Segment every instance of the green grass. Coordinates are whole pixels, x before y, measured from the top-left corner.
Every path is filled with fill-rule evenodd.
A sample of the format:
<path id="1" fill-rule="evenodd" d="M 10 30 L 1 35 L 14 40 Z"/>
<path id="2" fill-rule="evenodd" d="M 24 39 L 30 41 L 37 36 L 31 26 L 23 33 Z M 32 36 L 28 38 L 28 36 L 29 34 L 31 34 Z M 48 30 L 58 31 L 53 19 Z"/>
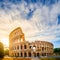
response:
<path id="1" fill-rule="evenodd" d="M 39 60 L 60 60 L 60 58 L 42 58 Z"/>

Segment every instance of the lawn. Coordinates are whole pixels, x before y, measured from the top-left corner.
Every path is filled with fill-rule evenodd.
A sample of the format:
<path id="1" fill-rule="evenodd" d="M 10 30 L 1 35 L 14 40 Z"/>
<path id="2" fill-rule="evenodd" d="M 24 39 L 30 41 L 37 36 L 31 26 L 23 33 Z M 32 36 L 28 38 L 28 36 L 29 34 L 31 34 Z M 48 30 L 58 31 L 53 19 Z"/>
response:
<path id="1" fill-rule="evenodd" d="M 60 60 L 60 58 L 42 58 L 39 60 Z"/>

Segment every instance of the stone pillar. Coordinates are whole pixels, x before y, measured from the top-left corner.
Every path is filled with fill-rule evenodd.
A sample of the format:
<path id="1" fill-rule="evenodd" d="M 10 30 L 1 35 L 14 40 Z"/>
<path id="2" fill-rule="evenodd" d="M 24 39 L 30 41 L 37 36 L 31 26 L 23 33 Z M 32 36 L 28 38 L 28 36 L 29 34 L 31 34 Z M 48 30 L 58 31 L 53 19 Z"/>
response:
<path id="1" fill-rule="evenodd" d="M 17 57 L 17 53 L 16 51 L 16 55 Z"/>
<path id="2" fill-rule="evenodd" d="M 31 51 L 31 54 L 33 58 L 34 56 L 33 51 Z"/>
<path id="3" fill-rule="evenodd" d="M 24 52 L 22 52 L 23 58 L 24 56 Z"/>
<path id="4" fill-rule="evenodd" d="M 19 57 L 21 57 L 21 53 L 19 51 Z"/>
<path id="5" fill-rule="evenodd" d="M 29 57 L 28 52 L 27 53 L 27 57 Z"/>

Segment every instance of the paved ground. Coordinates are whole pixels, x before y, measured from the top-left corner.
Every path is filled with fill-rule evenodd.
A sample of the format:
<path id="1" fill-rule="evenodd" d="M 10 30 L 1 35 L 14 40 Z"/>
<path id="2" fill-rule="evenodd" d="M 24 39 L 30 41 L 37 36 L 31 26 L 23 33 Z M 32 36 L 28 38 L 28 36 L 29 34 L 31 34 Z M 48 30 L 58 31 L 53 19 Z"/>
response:
<path id="1" fill-rule="evenodd" d="M 16 57 L 14 57 L 12 58 L 12 57 L 4 57 L 4 59 L 2 59 L 2 60 L 60 60 L 60 56 L 48 56 L 48 57 L 40 57 L 39 59 L 38 57 L 26 57 L 26 58 L 25 57 L 18 57 L 16 58 Z M 0 60 L 1 60 L 1 59 Z"/>
<path id="2" fill-rule="evenodd" d="M 30 60 L 41 60 L 38 58 L 33 58 Z"/>
<path id="3" fill-rule="evenodd" d="M 6 58 L 6 57 L 3 59 L 1 60 L 41 60 L 38 58 L 33 58 L 35 57 L 29 58 L 8 58 L 10 57 Z"/>

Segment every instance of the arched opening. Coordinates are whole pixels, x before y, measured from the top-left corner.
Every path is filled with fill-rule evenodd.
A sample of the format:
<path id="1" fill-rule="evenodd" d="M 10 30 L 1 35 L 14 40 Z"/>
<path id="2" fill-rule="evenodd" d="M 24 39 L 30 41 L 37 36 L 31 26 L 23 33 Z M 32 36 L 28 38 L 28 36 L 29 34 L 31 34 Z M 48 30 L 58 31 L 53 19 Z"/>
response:
<path id="1" fill-rule="evenodd" d="M 38 52 L 37 55 L 38 58 L 40 56 Z"/>
<path id="2" fill-rule="evenodd" d="M 31 57 L 31 52 L 28 53 L 29 57 Z"/>
<path id="3" fill-rule="evenodd" d="M 27 53 L 25 51 L 24 56 L 25 57 L 27 57 Z"/>
<path id="4" fill-rule="evenodd" d="M 19 53 L 17 53 L 17 57 L 19 57 Z"/>
<path id="5" fill-rule="evenodd" d="M 42 53 L 42 56 L 44 56 L 44 53 Z"/>
<path id="6" fill-rule="evenodd" d="M 36 57 L 36 53 L 34 51 L 34 57 Z"/>
<path id="7" fill-rule="evenodd" d="M 44 51 L 44 47 L 42 47 L 42 51 Z"/>
<path id="8" fill-rule="evenodd" d="M 27 48 L 25 44 L 24 47 L 25 50 Z"/>
<path id="9" fill-rule="evenodd" d="M 16 57 L 16 53 L 14 53 L 14 57 Z"/>
<path id="10" fill-rule="evenodd" d="M 23 57 L 22 51 L 21 53 L 21 57 Z"/>
<path id="11" fill-rule="evenodd" d="M 32 46 L 29 46 L 30 50 Z"/>
<path id="12" fill-rule="evenodd" d="M 17 46 L 18 51 L 19 50 L 19 46 Z"/>
<path id="13" fill-rule="evenodd" d="M 22 50 L 22 46 L 21 44 L 21 48 Z"/>

